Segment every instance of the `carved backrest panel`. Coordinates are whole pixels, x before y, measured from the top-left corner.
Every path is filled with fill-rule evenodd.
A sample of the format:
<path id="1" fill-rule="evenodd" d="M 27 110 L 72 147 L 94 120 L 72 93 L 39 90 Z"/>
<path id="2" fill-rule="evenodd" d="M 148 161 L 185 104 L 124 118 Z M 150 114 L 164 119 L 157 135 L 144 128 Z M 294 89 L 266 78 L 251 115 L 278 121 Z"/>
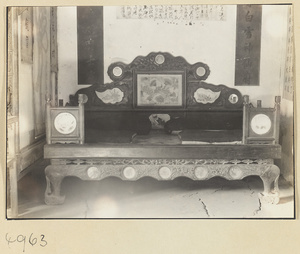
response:
<path id="1" fill-rule="evenodd" d="M 223 85 L 215 85 L 204 82 L 210 74 L 210 70 L 208 66 L 201 62 L 190 64 L 182 57 L 174 57 L 170 53 L 162 52 L 153 52 L 145 56 L 138 56 L 130 63 L 117 62 L 110 65 L 108 69 L 108 74 L 112 81 L 111 83 L 103 84 L 95 84 L 87 88 L 81 89 L 77 92 L 75 96 L 70 96 L 70 105 L 76 105 L 78 94 L 86 94 L 88 98 L 85 108 L 86 111 L 108 111 L 113 110 L 124 111 L 150 111 L 163 112 L 176 110 L 177 111 L 229 111 L 242 110 L 243 101 L 241 93 L 237 90 Z"/>
<path id="2" fill-rule="evenodd" d="M 87 88 L 81 89 L 74 96 L 70 96 L 70 105 L 77 105 L 78 94 L 86 94 L 88 99 L 85 105 L 85 126 L 88 134 L 95 130 L 95 135 L 90 139 L 93 140 L 104 131 L 131 131 L 141 134 L 146 134 L 153 129 L 164 129 L 168 132 L 185 129 L 216 130 L 241 130 L 243 121 L 243 101 L 241 93 L 237 90 L 223 85 L 215 85 L 205 82 L 210 73 L 209 67 L 201 62 L 190 64 L 182 57 L 175 57 L 168 53 L 160 52 L 153 52 L 145 56 L 138 56 L 129 64 L 118 62 L 111 64 L 108 69 L 108 74 L 113 82 L 105 84 L 95 84 Z"/>

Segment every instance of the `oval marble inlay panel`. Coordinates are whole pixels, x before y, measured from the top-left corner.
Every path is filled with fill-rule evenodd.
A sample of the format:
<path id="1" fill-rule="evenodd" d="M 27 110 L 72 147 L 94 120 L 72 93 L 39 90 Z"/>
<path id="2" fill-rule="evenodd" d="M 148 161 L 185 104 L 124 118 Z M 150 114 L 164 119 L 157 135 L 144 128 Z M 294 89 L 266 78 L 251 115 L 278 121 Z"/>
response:
<path id="1" fill-rule="evenodd" d="M 194 99 L 195 97 L 196 102 L 204 104 L 210 103 L 214 103 L 219 97 L 221 92 L 214 92 L 211 90 L 209 89 L 199 88 L 195 91 L 194 95 Z"/>
<path id="2" fill-rule="evenodd" d="M 124 96 L 123 90 L 122 92 L 119 88 L 112 88 L 114 89 L 109 89 L 103 92 L 101 92 L 95 91 L 98 98 L 104 102 L 104 103 L 109 104 L 114 104 L 122 101 Z"/>

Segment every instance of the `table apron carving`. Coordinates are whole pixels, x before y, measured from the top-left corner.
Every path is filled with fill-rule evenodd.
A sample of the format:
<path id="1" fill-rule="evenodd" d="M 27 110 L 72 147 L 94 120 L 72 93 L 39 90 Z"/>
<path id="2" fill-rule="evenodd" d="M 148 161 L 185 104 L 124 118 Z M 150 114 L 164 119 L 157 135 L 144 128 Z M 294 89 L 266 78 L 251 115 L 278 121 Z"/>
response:
<path id="1" fill-rule="evenodd" d="M 216 176 L 222 177 L 228 180 L 235 180 L 242 179 L 251 175 L 257 175 L 262 179 L 264 187 L 264 191 L 259 195 L 262 201 L 270 203 L 279 203 L 278 182 L 280 172 L 279 168 L 274 164 L 272 159 L 249 160 L 245 159 L 241 160 L 235 159 L 229 160 L 207 159 L 114 159 L 98 159 L 96 158 L 87 160 L 83 159 L 52 159 L 51 164 L 45 169 L 47 185 L 45 196 L 45 202 L 50 205 L 61 204 L 64 202 L 64 197 L 60 193 L 61 181 L 68 176 L 75 176 L 83 180 L 100 180 L 110 176 L 117 177 L 123 180 L 135 181 L 143 177 L 151 177 L 158 180 L 172 180 L 178 177 L 187 177 L 193 180 L 206 180 Z"/>

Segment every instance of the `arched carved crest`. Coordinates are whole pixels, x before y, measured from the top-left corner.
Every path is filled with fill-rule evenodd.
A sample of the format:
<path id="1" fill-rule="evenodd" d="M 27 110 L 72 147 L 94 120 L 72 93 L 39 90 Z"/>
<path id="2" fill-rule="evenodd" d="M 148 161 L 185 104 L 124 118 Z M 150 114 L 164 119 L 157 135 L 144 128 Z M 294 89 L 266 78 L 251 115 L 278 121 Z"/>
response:
<path id="1" fill-rule="evenodd" d="M 205 63 L 199 62 L 192 64 L 188 63 L 183 57 L 179 56 L 176 57 L 166 52 L 152 52 L 146 56 L 137 56 L 132 62 L 128 64 L 121 62 L 112 63 L 108 68 L 107 72 L 112 81 L 111 83 L 101 84 L 95 84 L 87 88 L 81 89 L 77 92 L 75 96 L 70 96 L 70 105 L 76 104 L 78 93 L 86 94 L 88 98 L 86 105 L 86 110 L 96 110 L 100 105 L 102 110 L 112 110 L 110 109 L 138 111 L 144 108 L 148 110 L 153 108 L 157 111 L 165 111 L 169 109 L 174 109 L 182 111 L 195 110 L 221 110 L 242 109 L 243 102 L 241 93 L 237 90 L 223 85 L 215 85 L 204 82 L 208 77 L 210 73 L 210 69 Z"/>

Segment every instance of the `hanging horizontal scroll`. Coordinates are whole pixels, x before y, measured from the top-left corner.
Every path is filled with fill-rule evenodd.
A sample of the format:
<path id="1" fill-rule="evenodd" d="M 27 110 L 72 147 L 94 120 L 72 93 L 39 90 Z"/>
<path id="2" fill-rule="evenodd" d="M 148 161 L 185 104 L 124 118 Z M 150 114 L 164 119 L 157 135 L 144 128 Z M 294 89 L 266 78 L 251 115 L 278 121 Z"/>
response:
<path id="1" fill-rule="evenodd" d="M 235 86 L 259 86 L 260 55 L 261 45 L 261 31 L 262 9 L 262 5 L 237 5 L 237 14 L 236 43 L 235 76 Z"/>
<path id="2" fill-rule="evenodd" d="M 222 21 L 226 20 L 226 6 L 220 5 L 133 5 L 131 6 L 121 6 L 118 8 L 117 17 L 119 19 L 151 19 L 155 21 L 162 20 L 174 21 L 183 21 L 188 22 L 190 26 L 194 21 Z"/>

